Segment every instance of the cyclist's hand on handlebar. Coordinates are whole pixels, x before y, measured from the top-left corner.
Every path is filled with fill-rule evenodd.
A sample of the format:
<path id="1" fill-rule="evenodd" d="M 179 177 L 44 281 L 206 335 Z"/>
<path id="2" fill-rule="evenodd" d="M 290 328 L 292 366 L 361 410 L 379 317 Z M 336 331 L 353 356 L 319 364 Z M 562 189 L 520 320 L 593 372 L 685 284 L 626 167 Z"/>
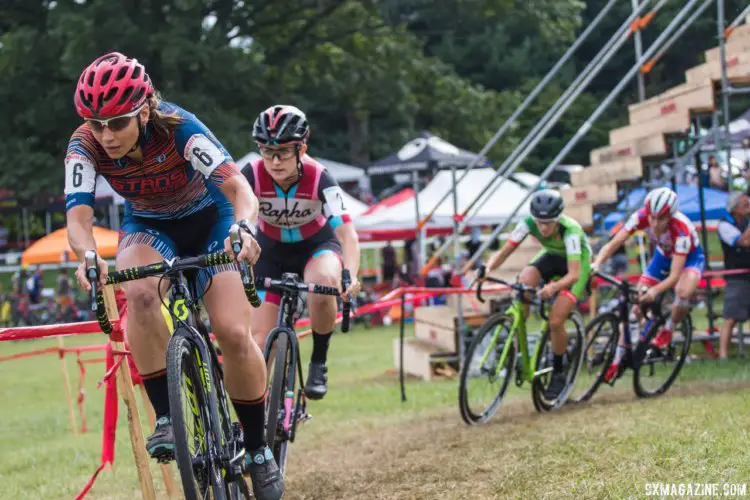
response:
<path id="1" fill-rule="evenodd" d="M 593 262 L 591 265 L 591 275 L 595 274 L 600 270 L 600 266 L 597 262 Z"/>
<path id="2" fill-rule="evenodd" d="M 241 244 L 241 249 L 237 257 L 237 261 L 245 261 L 252 266 L 258 261 L 261 251 L 259 245 L 252 234 L 240 226 Z M 233 255 L 232 245 L 229 236 L 224 241 L 224 251 L 229 255 Z"/>
<path id="3" fill-rule="evenodd" d="M 356 275 L 351 277 L 351 282 L 347 288 L 347 289 L 342 292 L 341 296 L 343 300 L 349 302 L 352 297 L 356 298 L 360 292 L 361 288 L 361 284 Z"/>
<path id="4" fill-rule="evenodd" d="M 538 293 L 539 297 L 546 300 L 551 298 L 557 291 L 554 283 L 547 283 Z"/>
<path id="5" fill-rule="evenodd" d="M 639 297 L 639 301 L 645 303 L 651 303 L 657 300 L 658 294 L 654 287 L 652 287 L 641 293 Z"/>
<path id="6" fill-rule="evenodd" d="M 85 260 L 79 264 L 75 273 L 76 278 L 80 286 L 88 293 L 91 289 L 91 285 L 86 277 L 87 272 L 86 264 Z M 97 283 L 100 288 L 106 285 L 108 274 L 108 265 L 97 253 L 96 257 L 97 261 L 98 273 L 99 278 Z"/>

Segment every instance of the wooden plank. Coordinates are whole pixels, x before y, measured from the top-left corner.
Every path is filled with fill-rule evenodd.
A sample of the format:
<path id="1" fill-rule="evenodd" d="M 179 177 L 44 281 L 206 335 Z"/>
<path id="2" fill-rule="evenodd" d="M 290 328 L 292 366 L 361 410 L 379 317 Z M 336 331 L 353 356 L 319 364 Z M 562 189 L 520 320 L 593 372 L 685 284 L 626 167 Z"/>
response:
<path id="1" fill-rule="evenodd" d="M 575 220 L 584 228 L 588 228 L 593 226 L 593 205 L 589 204 L 584 205 L 575 205 L 571 207 L 566 207 L 566 208 L 564 213 Z"/>
<path id="2" fill-rule="evenodd" d="M 647 122 L 634 125 L 630 125 L 610 131 L 609 135 L 611 144 L 619 144 L 624 142 L 636 140 L 640 138 L 673 133 L 680 133 L 689 130 L 691 123 L 690 111 L 683 109 L 677 109 L 675 112 Z"/>
<path id="3" fill-rule="evenodd" d="M 672 98 L 694 90 L 699 87 L 705 85 L 701 83 L 683 83 L 668 89 L 664 92 L 640 102 L 632 104 L 628 106 L 629 111 L 633 111 L 633 112 L 650 107 L 656 103 L 663 101 L 663 100 Z"/>
<path id="4" fill-rule="evenodd" d="M 441 352 L 452 353 L 457 352 L 457 332 L 452 328 L 445 328 L 418 321 L 415 324 L 415 337 L 426 341 L 440 348 Z"/>
<path id="5" fill-rule="evenodd" d="M 714 60 L 694 67 L 686 71 L 686 78 L 688 82 L 699 83 L 704 83 L 718 81 L 721 79 L 721 66 L 720 61 Z M 744 83 L 745 79 L 750 77 L 747 73 L 747 68 L 750 64 L 750 51 L 727 58 L 727 75 L 730 80 L 734 79 L 739 83 Z"/>
<path id="6" fill-rule="evenodd" d="M 744 37 L 742 38 L 736 38 L 725 45 L 727 59 L 731 58 L 750 51 L 750 37 Z M 720 47 L 716 47 L 705 51 L 706 62 L 720 61 Z"/>
<path id="7" fill-rule="evenodd" d="M 629 106 L 629 115 L 630 125 L 642 124 L 666 116 L 673 115 L 682 110 L 686 110 L 692 113 L 706 113 L 714 111 L 716 102 L 713 84 L 707 83 L 706 84 L 690 88 L 672 97 L 656 96 L 660 98 L 647 106 Z"/>
<path id="8" fill-rule="evenodd" d="M 457 310 L 448 306 L 442 306 L 424 306 L 415 308 L 414 319 L 415 323 L 424 323 L 448 329 L 456 330 Z M 466 324 L 473 327 L 481 325 L 486 318 L 486 314 L 482 313 L 466 313 L 463 318 Z"/>
<path id="9" fill-rule="evenodd" d="M 595 184 L 586 186 L 574 187 L 560 190 L 561 195 L 565 204 L 566 209 L 575 205 L 588 204 L 594 205 L 598 204 L 614 202 L 618 200 L 616 183 L 601 184 L 603 185 Z"/>
<path id="10" fill-rule="evenodd" d="M 745 24 L 740 25 L 733 29 L 728 38 L 727 41 L 731 43 L 741 38 L 750 38 L 750 15 L 748 15 L 745 20 Z"/>
<path id="11" fill-rule="evenodd" d="M 578 186 L 596 184 L 603 184 L 615 182 L 623 180 L 637 179 L 643 177 L 643 164 L 641 157 L 632 157 L 620 160 L 585 168 L 579 171 L 571 173 L 571 185 Z"/>
<path id="12" fill-rule="evenodd" d="M 441 349 L 421 339 L 413 338 L 407 338 L 404 343 L 404 357 L 403 361 L 404 373 L 414 375 L 429 382 L 433 378 L 432 363 L 432 355 L 437 354 Z M 396 369 L 399 369 L 401 364 L 400 351 L 400 339 L 396 338 L 393 341 L 394 358 Z"/>
<path id="13" fill-rule="evenodd" d="M 667 144 L 662 136 L 651 136 L 628 142 L 606 146 L 592 150 L 590 154 L 591 165 L 601 165 L 630 158 L 651 157 L 662 157 L 666 155 L 667 151 Z"/>

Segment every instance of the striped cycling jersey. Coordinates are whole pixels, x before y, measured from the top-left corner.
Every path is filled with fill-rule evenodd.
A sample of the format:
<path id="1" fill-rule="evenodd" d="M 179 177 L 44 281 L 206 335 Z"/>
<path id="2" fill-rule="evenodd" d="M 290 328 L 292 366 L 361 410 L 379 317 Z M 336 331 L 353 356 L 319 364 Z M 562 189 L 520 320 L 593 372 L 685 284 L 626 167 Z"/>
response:
<path id="1" fill-rule="evenodd" d="M 636 212 L 632 214 L 625 224 L 623 230 L 632 235 L 637 230 L 644 230 L 651 241 L 655 243 L 658 251 L 668 258 L 673 255 L 687 255 L 700 246 L 700 240 L 695 227 L 686 215 L 680 212 L 678 212 L 672 216 L 668 224 L 667 231 L 658 238 L 649 225 L 648 214 L 645 208 L 641 208 Z"/>
<path id="2" fill-rule="evenodd" d="M 126 156 L 119 159 L 111 159 L 96 139 L 86 123 L 77 128 L 70 139 L 65 160 L 65 189 L 67 210 L 79 205 L 94 206 L 96 175 L 102 175 L 115 191 L 126 200 L 125 211 L 126 215 L 165 220 L 180 219 L 214 205 L 224 214 L 232 213 L 232 206 L 220 190 L 221 183 L 239 173 L 230 155 L 208 128 L 192 114 L 171 103 L 161 102 L 158 109 L 164 113 L 177 115 L 183 120 L 166 134 L 148 122 L 139 139 L 144 161 L 138 162 Z"/>
<path id="3" fill-rule="evenodd" d="M 342 190 L 335 180 L 321 164 L 305 154 L 302 159 L 302 177 L 285 192 L 273 179 L 264 167 L 262 159 L 257 159 L 245 167 L 242 171 L 259 199 L 259 230 L 272 239 L 286 243 L 299 242 L 323 236 L 334 238 L 333 230 L 343 224 L 351 222 L 351 218 L 343 202 Z"/>

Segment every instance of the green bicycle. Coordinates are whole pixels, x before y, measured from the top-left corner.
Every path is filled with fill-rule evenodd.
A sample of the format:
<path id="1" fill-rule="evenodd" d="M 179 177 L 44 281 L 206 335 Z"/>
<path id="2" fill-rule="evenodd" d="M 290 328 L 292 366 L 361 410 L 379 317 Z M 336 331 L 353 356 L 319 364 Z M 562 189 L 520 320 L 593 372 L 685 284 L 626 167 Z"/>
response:
<path id="1" fill-rule="evenodd" d="M 487 277 L 477 285 L 477 298 L 483 303 L 482 286 L 485 281 L 506 285 L 517 293 L 505 312 L 493 314 L 479 329 L 468 348 L 460 376 L 459 405 L 462 418 L 469 425 L 487 422 L 494 414 L 501 403 L 514 374 L 516 386 L 521 387 L 525 381 L 531 383 L 533 404 L 538 412 L 553 411 L 564 405 L 572 390 L 582 362 L 581 349 L 583 345 L 583 324 L 579 314 L 575 310 L 568 318 L 565 325 L 568 336 L 568 345 L 564 365 L 567 382 L 566 386 L 559 396 L 551 400 L 546 398 L 545 393 L 552 376 L 553 354 L 545 307 L 549 304 L 536 296 L 537 289 L 518 283 L 512 284 L 500 279 Z M 540 336 L 530 336 L 527 331 L 525 304 L 538 305 L 542 323 Z M 529 340 L 535 342 L 530 346 Z"/>

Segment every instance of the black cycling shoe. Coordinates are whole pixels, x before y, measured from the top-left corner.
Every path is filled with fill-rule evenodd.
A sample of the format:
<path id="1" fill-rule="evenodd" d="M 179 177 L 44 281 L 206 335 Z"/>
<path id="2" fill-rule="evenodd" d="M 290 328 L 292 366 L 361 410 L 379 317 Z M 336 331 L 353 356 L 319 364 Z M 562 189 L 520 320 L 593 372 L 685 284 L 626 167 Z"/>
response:
<path id="1" fill-rule="evenodd" d="M 146 448 L 151 457 L 163 463 L 168 462 L 174 459 L 174 436 L 171 421 L 169 416 L 162 416 L 157 420 L 154 432 L 147 439 Z"/>
<path id="2" fill-rule="evenodd" d="M 327 366 L 323 363 L 310 362 L 307 381 L 304 390 L 307 397 L 312 400 L 319 400 L 323 398 L 327 392 Z"/>
<path id="3" fill-rule="evenodd" d="M 549 384 L 544 393 L 544 397 L 549 401 L 552 401 L 558 398 L 565 388 L 567 384 L 567 378 L 564 372 L 558 373 L 553 373 Z"/>
<path id="4" fill-rule="evenodd" d="M 279 468 L 269 447 L 265 446 L 245 453 L 245 460 L 246 472 L 250 474 L 254 495 L 257 500 L 278 500 L 282 498 L 284 491 L 284 482 Z"/>

